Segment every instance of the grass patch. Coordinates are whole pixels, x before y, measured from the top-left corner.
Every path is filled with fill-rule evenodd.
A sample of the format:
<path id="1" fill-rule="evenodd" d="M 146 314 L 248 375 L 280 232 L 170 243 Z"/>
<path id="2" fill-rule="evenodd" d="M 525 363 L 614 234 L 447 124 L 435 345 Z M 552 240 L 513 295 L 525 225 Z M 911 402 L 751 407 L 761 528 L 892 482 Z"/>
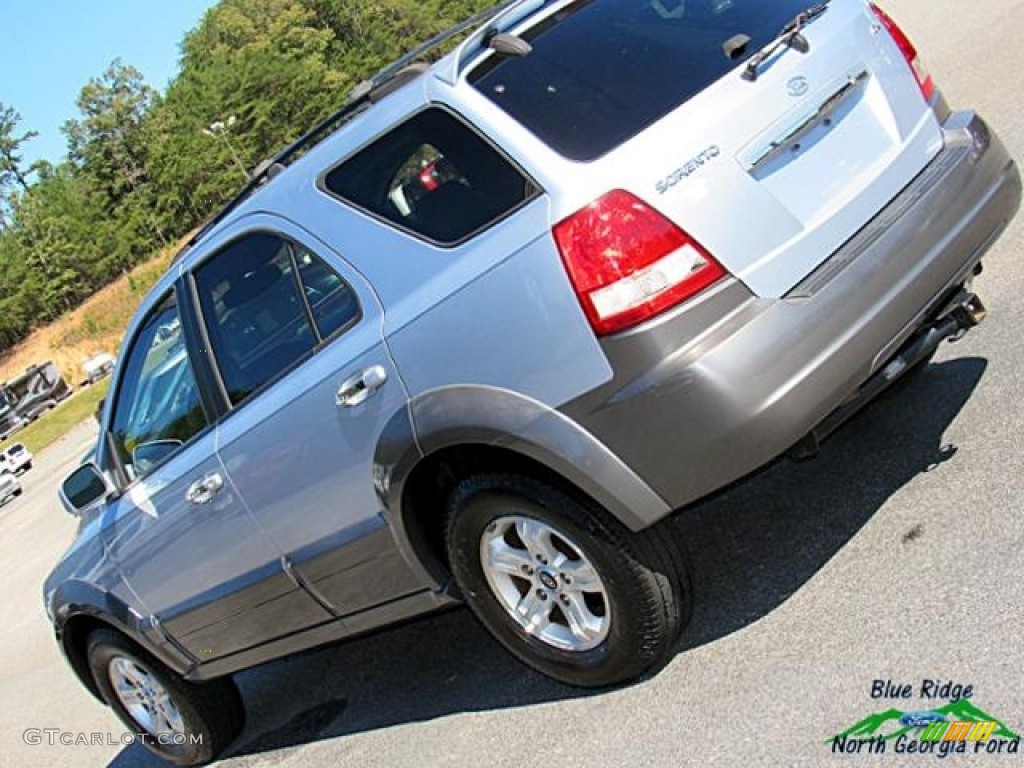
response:
<path id="1" fill-rule="evenodd" d="M 27 338 L 12 348 L 0 349 L 0 381 L 13 379 L 29 366 L 51 360 L 69 384 L 74 387 L 85 378 L 83 363 L 102 351 L 116 355 L 125 329 L 143 297 L 167 269 L 173 256 L 191 237 L 191 233 L 174 246 L 165 249 L 96 293 L 79 307 L 48 325 L 38 328 Z M 35 453 L 53 443 L 68 431 L 92 415 L 100 399 L 106 395 L 110 378 L 79 392 L 0 445 L 1 450 L 12 442 L 22 442 Z"/>
<path id="2" fill-rule="evenodd" d="M 10 380 L 25 370 L 28 366 L 50 360 L 54 362 L 67 382 L 74 387 L 86 378 L 82 366 L 85 361 L 102 352 L 116 355 L 125 329 L 143 297 L 166 270 L 177 246 L 164 250 L 97 292 L 79 307 L 45 326 L 39 328 L 23 341 L 9 349 L 0 349 L 0 380 Z"/>
<path id="3" fill-rule="evenodd" d="M 111 379 L 108 377 L 99 383 L 79 392 L 44 414 L 31 424 L 19 431 L 9 439 L 0 444 L 0 450 L 4 449 L 13 442 L 21 442 L 33 453 L 37 453 L 54 442 L 76 426 L 92 416 L 99 402 L 107 393 Z"/>

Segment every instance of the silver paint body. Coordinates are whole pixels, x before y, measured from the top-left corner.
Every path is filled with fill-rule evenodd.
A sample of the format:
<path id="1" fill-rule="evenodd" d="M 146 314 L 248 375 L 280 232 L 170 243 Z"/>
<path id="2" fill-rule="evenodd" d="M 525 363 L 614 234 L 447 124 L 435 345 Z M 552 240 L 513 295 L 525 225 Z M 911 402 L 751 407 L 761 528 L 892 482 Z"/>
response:
<path id="1" fill-rule="evenodd" d="M 123 489 L 84 523 L 80 536 L 46 583 L 46 603 L 66 649 L 75 617 L 97 616 L 130 635 L 169 665 L 195 680 L 212 677 L 450 604 L 442 579 L 420 560 L 405 529 L 402 505 L 406 479 L 421 460 L 454 445 L 497 445 L 535 460 L 579 487 L 633 529 L 641 529 L 752 471 L 781 453 L 841 404 L 913 333 L 949 289 L 964 281 L 1020 205 L 1020 177 L 1002 145 L 973 113 L 939 114 L 925 104 L 904 60 L 860 0 L 834 0 L 829 11 L 806 30 L 813 54 L 782 56 L 752 84 L 732 73 L 604 157 L 584 165 L 560 157 L 453 72 L 451 56 L 329 137 L 239 207 L 172 268 L 142 305 L 117 358 L 124 361 L 142 318 L 163 293 L 234 237 L 259 228 L 282 232 L 324 259 L 354 288 L 364 312 L 359 323 L 215 423 L 142 481 Z M 526 206 L 455 248 L 439 248 L 384 224 L 322 192 L 317 181 L 337 163 L 427 105 L 443 105 L 474 126 L 533 178 L 543 193 Z M 675 221 L 719 259 L 732 275 L 695 299 L 631 330 L 602 340 L 593 334 L 574 294 L 551 235 L 552 225 L 614 187 L 629 190 Z M 343 381 L 378 366 L 386 379 L 375 395 L 354 408 L 338 407 L 335 394 Z M 214 473 L 225 483 L 211 504 L 187 503 L 188 486 Z M 829 128 L 807 120 L 836 94 Z M 107 425 L 123 371 L 117 369 L 103 421 Z M 805 282 L 827 264 L 837 265 L 820 285 Z M 565 4 L 557 3 L 522 22 L 529 25 Z M 771 150 L 781 136 L 801 146 Z"/>

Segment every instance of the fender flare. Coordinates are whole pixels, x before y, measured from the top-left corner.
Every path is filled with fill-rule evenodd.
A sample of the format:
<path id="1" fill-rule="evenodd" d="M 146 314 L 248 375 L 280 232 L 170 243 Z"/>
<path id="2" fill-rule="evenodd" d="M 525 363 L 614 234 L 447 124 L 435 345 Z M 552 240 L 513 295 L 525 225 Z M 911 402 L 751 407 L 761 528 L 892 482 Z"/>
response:
<path id="1" fill-rule="evenodd" d="M 53 625 L 60 648 L 79 680 L 95 697 L 100 698 L 86 660 L 78 649 L 83 641 L 79 628 L 83 619 L 89 619 L 89 626 L 93 627 L 98 623 L 118 631 L 169 668 L 185 677 L 197 662 L 176 645 L 164 632 L 158 621 L 152 617 L 141 615 L 118 597 L 87 582 L 75 580 L 60 584 L 49 599 L 53 610 Z"/>
<path id="2" fill-rule="evenodd" d="M 562 413 L 522 394 L 487 385 L 458 385 L 431 390 L 411 400 L 406 408 L 396 413 L 382 431 L 374 456 L 374 483 L 403 553 L 432 582 L 438 582 L 411 554 L 416 551 L 407 530 L 402 512 L 402 500 L 406 482 L 420 461 L 447 448 L 470 445 L 497 446 L 532 459 L 561 476 L 594 499 L 632 531 L 641 530 L 669 514 L 671 507 L 610 449 Z"/>

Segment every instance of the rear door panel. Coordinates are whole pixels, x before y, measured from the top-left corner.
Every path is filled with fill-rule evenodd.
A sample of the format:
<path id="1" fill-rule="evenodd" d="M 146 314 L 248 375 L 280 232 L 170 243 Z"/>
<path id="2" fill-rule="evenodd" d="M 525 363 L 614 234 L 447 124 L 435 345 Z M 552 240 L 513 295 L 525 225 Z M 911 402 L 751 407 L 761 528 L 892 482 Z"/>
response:
<path id="1" fill-rule="evenodd" d="M 304 247 L 327 264 L 355 291 L 362 312 L 358 320 L 278 379 L 252 395 L 218 424 L 217 451 L 248 509 L 305 585 L 338 616 L 354 613 L 421 590 L 426 586 L 405 560 L 395 540 L 374 485 L 374 454 L 381 432 L 394 414 L 408 404 L 405 389 L 384 343 L 382 333 L 382 310 L 367 282 L 323 244 L 287 220 L 262 214 L 245 219 L 239 228 L 271 230 Z M 344 382 L 373 367 L 383 371 L 384 383 L 363 402 L 351 407 L 340 407 L 335 399 Z"/>

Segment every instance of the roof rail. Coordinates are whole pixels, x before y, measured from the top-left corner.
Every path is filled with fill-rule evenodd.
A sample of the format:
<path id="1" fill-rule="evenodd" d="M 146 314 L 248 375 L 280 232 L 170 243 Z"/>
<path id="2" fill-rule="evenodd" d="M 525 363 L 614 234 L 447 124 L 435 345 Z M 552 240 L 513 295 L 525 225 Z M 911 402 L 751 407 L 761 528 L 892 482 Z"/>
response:
<path id="1" fill-rule="evenodd" d="M 420 60 L 429 53 L 467 31 L 486 23 L 523 0 L 505 0 L 500 3 L 476 14 L 433 37 L 379 71 L 370 78 L 356 85 L 349 94 L 343 106 L 272 157 L 263 161 L 251 172 L 249 180 L 237 194 L 217 213 L 203 225 L 199 230 L 173 257 L 171 263 L 176 263 L 201 239 L 260 187 L 282 171 L 303 151 L 315 145 L 341 125 L 356 116 L 359 112 L 426 71 Z M 532 6 L 537 0 L 526 3 Z"/>
<path id="2" fill-rule="evenodd" d="M 414 63 L 418 62 L 431 52 L 471 29 L 478 28 L 469 40 L 482 34 L 486 35 L 493 25 L 481 26 L 502 15 L 514 6 L 520 4 L 524 0 L 505 0 L 474 15 L 429 39 L 381 70 L 372 77 L 356 86 L 353 93 L 357 94 L 362 89 L 375 89 Z M 532 0 L 529 5 L 536 3 L 543 4 L 540 0 Z M 460 44 L 460 49 L 465 43 Z"/>
<path id="3" fill-rule="evenodd" d="M 514 0 L 491 9 L 493 11 L 486 26 L 481 26 L 462 42 L 445 69 L 438 73 L 438 78 L 450 85 L 454 85 L 468 57 L 486 45 L 490 38 L 509 29 L 535 13 L 546 5 L 550 0 Z"/>
<path id="4" fill-rule="evenodd" d="M 225 218 L 257 189 L 282 171 L 299 152 L 318 142 L 331 130 L 344 121 L 351 118 L 360 109 L 368 105 L 369 101 L 365 96 L 346 103 L 344 107 L 323 120 L 312 129 L 269 159 L 264 160 L 251 172 L 249 180 L 242 188 L 223 208 L 204 224 L 199 230 L 172 259 L 172 264 L 178 261 L 205 235 Z"/>

